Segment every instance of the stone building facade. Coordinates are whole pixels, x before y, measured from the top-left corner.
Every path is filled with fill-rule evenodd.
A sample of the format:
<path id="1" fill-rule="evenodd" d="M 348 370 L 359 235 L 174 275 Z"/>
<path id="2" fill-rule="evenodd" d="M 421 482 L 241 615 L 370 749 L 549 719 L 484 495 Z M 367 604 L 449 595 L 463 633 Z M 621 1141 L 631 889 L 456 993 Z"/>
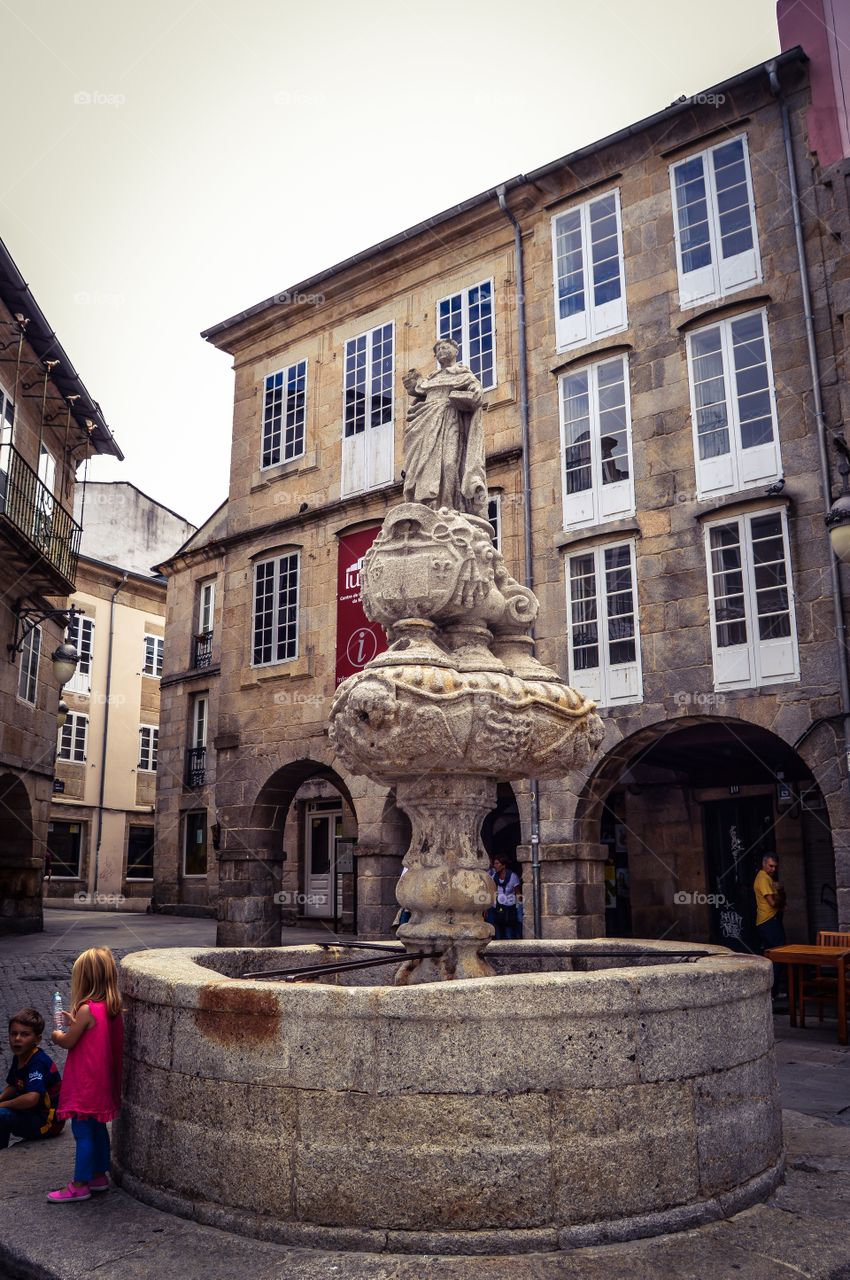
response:
<path id="1" fill-rule="evenodd" d="M 56 745 L 56 721 L 61 687 L 53 672 L 51 657 L 63 639 L 63 622 L 54 615 L 65 606 L 74 586 L 82 530 L 73 513 L 78 466 L 88 457 L 100 453 L 122 457 L 99 406 L 88 392 L 4 244 L 0 240 L 0 639 L 0 931 L 39 931 L 42 927 L 42 880 Z"/>
<path id="2" fill-rule="evenodd" d="M 779 851 L 789 895 L 788 933 L 797 938 L 850 919 L 850 831 L 840 667 L 847 660 L 837 632 L 814 382 L 823 395 L 825 432 L 841 432 L 846 351 L 839 235 L 848 234 L 845 152 L 818 157 L 812 122 L 839 110 L 801 49 L 795 49 L 649 119 L 458 206 L 210 329 L 203 336 L 233 356 L 236 378 L 230 494 L 213 537 L 162 568 L 169 580 L 168 626 L 190 631 L 196 578 L 215 571 L 223 598 L 214 740 L 217 858 L 208 864 L 207 902 L 216 902 L 221 943 L 273 940 L 286 913 L 339 923 L 354 844 L 357 928 L 365 936 L 386 932 L 395 911 L 393 892 L 409 828 L 391 793 L 345 772 L 327 743 L 327 711 L 352 641 L 374 646 L 373 632 L 344 623 L 342 567 L 400 498 L 406 369 L 430 369 L 437 334 L 452 333 L 486 390 L 485 432 L 491 505 L 507 565 L 540 599 L 537 654 L 599 703 L 606 739 L 585 775 L 502 790 L 484 841 L 522 861 L 528 902 L 538 855 L 542 935 L 746 939 L 747 892 L 762 852 Z M 183 833 L 157 864 L 157 885 L 179 904 Z M 806 273 L 801 270 L 783 122 L 786 111 L 799 198 Z M 163 706 L 175 759 L 186 752 L 188 713 Z M 805 280 L 811 291 L 815 366 L 807 342 Z"/>
<path id="3" fill-rule="evenodd" d="M 58 738 L 53 800 L 50 810 L 47 841 L 52 857 L 51 878 L 45 905 L 145 911 L 151 900 L 153 878 L 154 818 L 159 739 L 160 687 L 163 660 L 166 583 L 151 567 L 193 534 L 195 527 L 128 483 L 90 483 L 77 505 L 78 518 L 85 521 L 75 591 L 71 599 L 80 614 L 68 636 L 81 656 L 76 672 L 62 693 L 70 712 Z"/>

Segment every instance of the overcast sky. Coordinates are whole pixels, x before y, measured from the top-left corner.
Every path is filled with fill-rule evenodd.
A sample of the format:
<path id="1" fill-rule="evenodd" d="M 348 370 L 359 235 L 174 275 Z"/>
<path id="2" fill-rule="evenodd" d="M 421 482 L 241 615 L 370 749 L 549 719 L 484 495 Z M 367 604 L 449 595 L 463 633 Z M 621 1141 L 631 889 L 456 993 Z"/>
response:
<path id="1" fill-rule="evenodd" d="M 238 0 L 76 0 L 0 0 L 4 119 L 0 184 L 0 234 L 120 443 L 127 460 L 98 459 L 89 477 L 128 480 L 194 522 L 200 523 L 227 494 L 233 384 L 229 358 L 199 339 L 200 330 L 446 207 L 607 134 L 774 55 L 778 49 L 773 0 L 513 0 L 461 0 L 452 6 L 383 0 Z"/>

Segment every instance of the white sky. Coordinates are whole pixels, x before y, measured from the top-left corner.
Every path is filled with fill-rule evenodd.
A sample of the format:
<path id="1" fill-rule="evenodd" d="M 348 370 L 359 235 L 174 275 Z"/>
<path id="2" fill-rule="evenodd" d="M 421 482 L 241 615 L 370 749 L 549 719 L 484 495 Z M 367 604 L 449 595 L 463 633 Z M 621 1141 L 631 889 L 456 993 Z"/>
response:
<path id="1" fill-rule="evenodd" d="M 0 234 L 120 443 L 127 460 L 97 459 L 89 478 L 128 480 L 195 523 L 203 520 L 227 493 L 232 395 L 230 359 L 199 338 L 200 330 L 448 206 L 594 140 L 774 55 L 779 50 L 773 0 L 530 0 L 462 0 L 454 6 L 368 0 L 292 2 L 287 0 L 0 0 L 0 42 L 4 107 L 0 176 Z"/>

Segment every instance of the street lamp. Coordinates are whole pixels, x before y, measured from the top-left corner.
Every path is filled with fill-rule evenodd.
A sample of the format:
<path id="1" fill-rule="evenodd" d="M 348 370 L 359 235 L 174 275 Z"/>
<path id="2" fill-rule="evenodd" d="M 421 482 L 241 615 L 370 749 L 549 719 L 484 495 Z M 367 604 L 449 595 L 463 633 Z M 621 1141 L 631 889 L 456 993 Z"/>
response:
<path id="1" fill-rule="evenodd" d="M 58 706 L 57 717 L 57 727 L 61 729 L 66 722 L 69 712 L 69 705 L 63 700 L 61 700 Z"/>
<path id="2" fill-rule="evenodd" d="M 17 654 L 23 652 L 23 645 L 29 635 L 46 619 L 59 623 L 66 629 L 72 625 L 79 612 L 73 604 L 69 609 L 37 609 L 25 608 L 19 599 L 14 607 L 15 631 L 13 642 L 7 646 L 12 664 L 16 661 Z M 79 661 L 79 655 L 73 645 L 66 640 L 60 643 L 51 656 L 54 677 L 61 688 L 72 678 Z"/>
<path id="3" fill-rule="evenodd" d="M 844 563 L 850 563 L 850 450 L 843 438 L 834 435 L 833 442 L 839 454 L 837 469 L 842 478 L 842 492 L 833 503 L 825 518 L 833 550 L 837 558 Z"/>

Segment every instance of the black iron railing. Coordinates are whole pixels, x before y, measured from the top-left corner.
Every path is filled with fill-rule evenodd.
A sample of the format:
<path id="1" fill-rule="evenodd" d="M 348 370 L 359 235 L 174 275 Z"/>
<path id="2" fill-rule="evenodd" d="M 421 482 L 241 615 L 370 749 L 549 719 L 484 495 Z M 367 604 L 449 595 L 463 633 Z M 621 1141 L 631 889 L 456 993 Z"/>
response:
<path id="1" fill-rule="evenodd" d="M 188 749 L 186 755 L 186 784 L 190 787 L 199 787 L 205 785 L 206 775 L 206 746 Z"/>
<path id="2" fill-rule="evenodd" d="M 205 668 L 211 666 L 212 648 L 212 641 L 213 635 L 212 631 L 207 631 L 194 637 L 193 648 L 193 668 Z"/>
<path id="3" fill-rule="evenodd" d="M 36 551 L 69 583 L 74 584 L 82 528 L 64 508 L 12 444 L 5 444 L 0 447 L 0 516 L 8 520 Z"/>

